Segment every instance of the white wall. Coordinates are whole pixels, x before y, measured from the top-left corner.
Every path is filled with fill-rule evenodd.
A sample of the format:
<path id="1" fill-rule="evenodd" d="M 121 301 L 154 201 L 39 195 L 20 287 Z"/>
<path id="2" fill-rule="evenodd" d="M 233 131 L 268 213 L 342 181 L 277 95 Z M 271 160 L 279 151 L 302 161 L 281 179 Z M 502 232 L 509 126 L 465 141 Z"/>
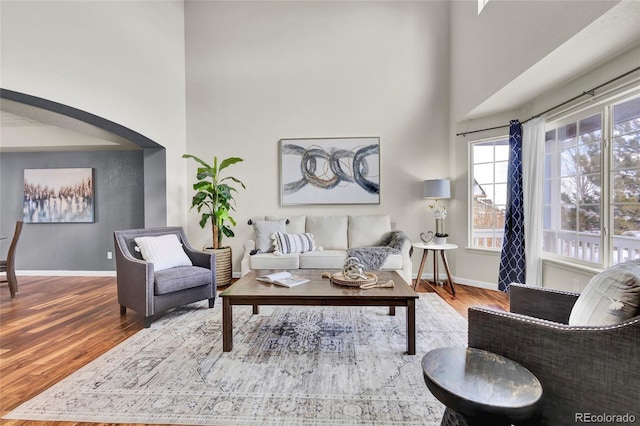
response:
<path id="1" fill-rule="evenodd" d="M 550 53 L 620 1 L 490 1 L 484 8 L 481 14 L 477 15 L 477 1 L 451 1 L 451 18 L 452 35 L 451 39 L 452 91 L 452 119 L 456 122 L 461 120 L 463 116 Z"/>
<path id="2" fill-rule="evenodd" d="M 421 199 L 421 181 L 427 178 L 448 177 L 449 164 L 441 159 L 448 157 L 448 100 L 449 2 L 189 2 L 185 4 L 187 59 L 187 152 L 205 158 L 239 156 L 246 160 L 227 170 L 248 186 L 237 197 L 236 238 L 229 240 L 234 252 L 234 271 L 238 272 L 243 242 L 251 235 L 251 227 L 245 224 L 251 216 L 269 214 L 390 214 L 398 229 L 404 230 L 414 239 L 427 227 L 433 228 L 433 217 L 427 217 L 426 203 Z M 281 138 L 336 137 L 341 136 L 379 136 L 381 140 L 381 204 L 361 206 L 311 206 L 281 207 L 279 202 L 278 142 Z M 191 212 L 188 231 L 196 246 L 210 241 L 210 231 L 199 229 L 197 213 Z M 193 162 L 188 169 L 189 186 L 194 182 L 195 166 Z M 418 268 L 419 253 L 414 256 L 414 271 Z"/>
<path id="3" fill-rule="evenodd" d="M 127 127 L 153 140 L 167 148 L 167 199 L 174 201 L 168 203 L 167 219 L 170 224 L 183 223 L 186 216 L 185 201 L 186 166 L 179 156 L 186 147 L 184 28 L 184 10 L 182 1 L 113 2 L 103 1 L 90 2 L 72 1 L 2 1 L 0 18 L 1 52 L 1 86 L 6 89 L 25 93 L 65 104 L 105 118 Z"/>

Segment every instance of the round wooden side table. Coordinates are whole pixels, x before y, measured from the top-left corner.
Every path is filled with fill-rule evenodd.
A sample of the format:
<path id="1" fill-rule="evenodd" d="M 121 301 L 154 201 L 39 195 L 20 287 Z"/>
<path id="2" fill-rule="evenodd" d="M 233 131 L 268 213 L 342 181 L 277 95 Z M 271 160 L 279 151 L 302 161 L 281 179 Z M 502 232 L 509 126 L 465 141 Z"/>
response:
<path id="1" fill-rule="evenodd" d="M 422 358 L 422 366 L 425 383 L 434 396 L 447 406 L 441 425 L 489 425 L 493 426 L 517 424 L 529 420 L 535 416 L 543 391 L 539 380 L 528 370 L 516 362 L 496 354 L 481 349 L 458 347 L 446 347 L 430 351 Z"/>

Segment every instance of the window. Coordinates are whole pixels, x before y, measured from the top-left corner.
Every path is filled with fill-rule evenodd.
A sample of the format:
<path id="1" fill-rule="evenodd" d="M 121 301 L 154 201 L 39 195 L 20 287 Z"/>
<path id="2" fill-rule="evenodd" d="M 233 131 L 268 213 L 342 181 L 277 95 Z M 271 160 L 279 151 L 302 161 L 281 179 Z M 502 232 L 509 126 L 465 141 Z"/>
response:
<path id="1" fill-rule="evenodd" d="M 507 179 L 509 152 L 508 137 L 500 139 L 481 141 L 471 143 L 471 179 L 470 183 L 472 188 L 471 195 L 472 216 L 471 225 L 471 236 L 470 247 L 496 249 L 501 248 L 504 234 L 504 222 L 506 206 Z"/>
<path id="2" fill-rule="evenodd" d="M 547 125 L 545 148 L 544 194 L 543 205 L 543 250 L 548 254 L 595 264 L 604 267 L 630 259 L 640 258 L 640 96 L 632 99 L 608 104 L 583 114 L 571 116 Z"/>

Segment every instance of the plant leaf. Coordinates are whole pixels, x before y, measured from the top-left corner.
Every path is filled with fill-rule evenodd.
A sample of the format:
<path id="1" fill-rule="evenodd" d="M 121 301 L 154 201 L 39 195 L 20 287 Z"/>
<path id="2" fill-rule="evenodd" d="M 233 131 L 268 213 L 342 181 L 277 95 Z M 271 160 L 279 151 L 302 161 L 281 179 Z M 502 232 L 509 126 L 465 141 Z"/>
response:
<path id="1" fill-rule="evenodd" d="M 243 161 L 243 159 L 238 157 L 231 157 L 224 159 L 220 164 L 219 169 L 220 171 L 229 166 L 236 163 Z"/>
<path id="2" fill-rule="evenodd" d="M 205 168 L 210 169 L 211 167 L 211 166 L 201 159 L 193 155 L 189 154 L 183 154 L 182 158 L 190 158 L 196 161 L 205 167 Z"/>

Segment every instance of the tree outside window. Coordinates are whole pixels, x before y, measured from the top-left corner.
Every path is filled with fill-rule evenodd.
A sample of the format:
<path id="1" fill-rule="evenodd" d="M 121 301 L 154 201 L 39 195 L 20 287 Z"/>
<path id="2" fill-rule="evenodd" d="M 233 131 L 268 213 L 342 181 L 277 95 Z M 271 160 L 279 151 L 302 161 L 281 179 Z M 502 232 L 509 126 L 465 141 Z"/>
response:
<path id="1" fill-rule="evenodd" d="M 544 251 L 553 254 L 606 266 L 629 259 L 640 258 L 640 97 L 605 108 L 601 111 L 551 129 L 546 132 L 545 153 L 544 200 L 543 205 Z M 610 228 L 613 224 L 613 234 L 606 238 L 605 229 Z M 611 115 L 611 126 L 605 126 L 607 114 Z M 612 142 L 607 148 L 604 135 L 608 135 Z M 608 184 L 602 177 L 607 176 Z"/>

